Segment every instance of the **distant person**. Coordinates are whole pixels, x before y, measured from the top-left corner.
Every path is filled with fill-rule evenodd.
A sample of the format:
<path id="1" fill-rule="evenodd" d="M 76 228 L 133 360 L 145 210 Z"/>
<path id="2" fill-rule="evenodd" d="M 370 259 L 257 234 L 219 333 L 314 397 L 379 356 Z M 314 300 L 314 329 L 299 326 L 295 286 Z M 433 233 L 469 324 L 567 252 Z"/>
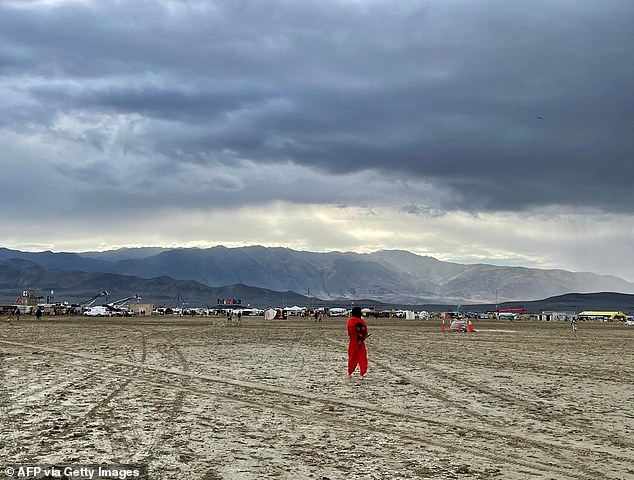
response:
<path id="1" fill-rule="evenodd" d="M 41 319 L 42 315 L 42 310 L 39 306 L 36 311 L 36 319 L 39 320 Z"/>
<path id="2" fill-rule="evenodd" d="M 576 335 L 577 329 L 578 320 L 577 317 L 572 317 L 571 323 L 572 329 L 572 330 Z"/>
<path id="3" fill-rule="evenodd" d="M 237 316 L 237 324 L 240 325 L 241 325 L 242 312 L 240 311 L 238 311 Z"/>
<path id="4" fill-rule="evenodd" d="M 349 379 L 358 365 L 360 372 L 360 378 L 363 379 L 367 372 L 368 364 L 366 347 L 364 341 L 369 336 L 367 326 L 362 317 L 361 307 L 355 306 L 351 312 L 352 316 L 348 319 L 347 326 L 347 332 L 349 337 L 348 354 L 348 364 L 347 375 Z"/>
<path id="5" fill-rule="evenodd" d="M 20 315 L 21 313 L 19 308 L 16 308 L 15 313 L 15 317 L 16 321 L 19 320 L 20 320 Z"/>
<path id="6" fill-rule="evenodd" d="M 227 312 L 227 324 L 230 325 L 232 324 L 232 313 L 233 313 L 231 309 L 228 309 Z"/>

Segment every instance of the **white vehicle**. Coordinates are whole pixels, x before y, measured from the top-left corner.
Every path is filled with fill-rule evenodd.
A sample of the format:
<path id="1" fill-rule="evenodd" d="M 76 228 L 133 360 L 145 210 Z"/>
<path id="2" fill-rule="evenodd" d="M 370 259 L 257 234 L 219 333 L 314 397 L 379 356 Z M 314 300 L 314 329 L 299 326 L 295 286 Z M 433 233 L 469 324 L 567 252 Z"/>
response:
<path id="1" fill-rule="evenodd" d="M 624 323 L 625 326 L 634 326 L 634 319 L 630 318 L 628 318 Z"/>
<path id="2" fill-rule="evenodd" d="M 348 314 L 348 310 L 344 308 L 330 308 L 328 314 L 331 317 L 343 316 L 347 316 Z"/>
<path id="3" fill-rule="evenodd" d="M 106 306 L 92 306 L 94 307 L 89 307 L 83 314 L 83 315 L 88 316 L 111 316 L 112 312 L 110 308 Z"/>

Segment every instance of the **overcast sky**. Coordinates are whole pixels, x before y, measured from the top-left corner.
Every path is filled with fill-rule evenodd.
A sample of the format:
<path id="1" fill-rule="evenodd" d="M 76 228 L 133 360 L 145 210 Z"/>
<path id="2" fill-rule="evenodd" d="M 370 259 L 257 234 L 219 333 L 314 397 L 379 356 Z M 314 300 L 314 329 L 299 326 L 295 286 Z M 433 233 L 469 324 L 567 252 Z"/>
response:
<path id="1" fill-rule="evenodd" d="M 284 246 L 309 251 L 401 249 L 461 263 L 487 263 L 613 274 L 634 281 L 634 8 L 632 0 L 387 0 L 225 0 L 0 0 L 0 161 L 2 246 L 21 250 L 86 251 L 132 246 Z"/>

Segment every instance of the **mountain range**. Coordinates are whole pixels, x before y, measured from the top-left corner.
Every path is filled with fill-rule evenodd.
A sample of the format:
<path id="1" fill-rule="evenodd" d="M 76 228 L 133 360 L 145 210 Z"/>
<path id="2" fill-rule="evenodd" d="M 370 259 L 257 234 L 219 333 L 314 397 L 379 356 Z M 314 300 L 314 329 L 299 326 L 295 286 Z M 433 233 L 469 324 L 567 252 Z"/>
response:
<path id="1" fill-rule="evenodd" d="M 190 248 L 177 249 L 149 248 L 120 249 L 114 251 L 77 253 L 29 252 L 0 248 L 0 294 L 6 299 L 27 288 L 51 289 L 70 301 L 81 301 L 105 289 L 124 296 L 137 292 L 154 302 L 167 302 L 180 294 L 194 303 L 211 304 L 222 298 L 257 298 L 260 303 L 281 299 L 287 304 L 310 301 L 343 302 L 362 299 L 389 304 L 494 304 L 520 300 L 529 301 L 570 293 L 615 292 L 634 293 L 634 284 L 618 277 L 598 274 L 481 264 L 469 265 L 447 262 L 398 250 L 385 250 L 364 254 L 345 252 L 317 253 L 258 246 L 231 248 L 219 246 L 206 249 Z"/>

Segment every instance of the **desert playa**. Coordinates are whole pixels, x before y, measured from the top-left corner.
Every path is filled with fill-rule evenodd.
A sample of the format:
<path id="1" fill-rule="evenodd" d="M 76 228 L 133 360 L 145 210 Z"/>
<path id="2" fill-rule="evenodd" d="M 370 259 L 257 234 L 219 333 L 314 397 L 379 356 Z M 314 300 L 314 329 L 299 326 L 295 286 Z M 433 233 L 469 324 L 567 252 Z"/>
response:
<path id="1" fill-rule="evenodd" d="M 478 333 L 441 333 L 438 321 L 367 319 L 372 336 L 367 341 L 370 369 L 366 380 L 345 379 L 346 352 L 345 319 L 328 319 L 318 324 L 309 319 L 271 320 L 245 317 L 240 325 L 226 325 L 223 318 L 74 318 L 27 320 L 0 324 L 0 457 L 5 463 L 148 464 L 151 479 L 511 479 L 634 479 L 634 327 L 581 321 L 575 336 L 567 322 L 480 321 L 474 325 Z"/>

